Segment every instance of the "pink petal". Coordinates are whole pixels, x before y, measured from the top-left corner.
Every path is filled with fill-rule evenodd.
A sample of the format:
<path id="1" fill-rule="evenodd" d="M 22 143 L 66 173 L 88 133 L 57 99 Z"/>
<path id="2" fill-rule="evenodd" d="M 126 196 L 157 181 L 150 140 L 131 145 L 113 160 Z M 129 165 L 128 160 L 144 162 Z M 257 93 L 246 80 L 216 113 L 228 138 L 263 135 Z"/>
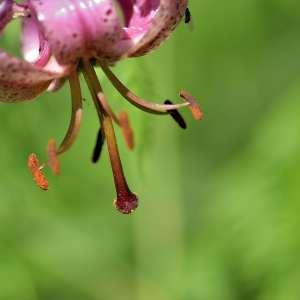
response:
<path id="1" fill-rule="evenodd" d="M 24 59 L 34 65 L 43 69 L 51 72 L 65 74 L 70 73 L 71 69 L 76 66 L 71 66 L 59 65 L 57 61 L 54 57 L 51 52 L 49 42 L 45 38 L 35 14 L 34 13 L 27 17 L 22 18 L 22 51 Z M 47 90 L 50 91 L 55 91 L 62 87 L 64 82 L 65 82 L 65 78 L 60 78 L 52 81 Z"/>
<path id="2" fill-rule="evenodd" d="M 74 64 L 79 58 L 96 56 L 102 58 L 110 60 L 122 54 L 117 52 L 122 52 L 116 45 L 122 34 L 122 28 L 114 5 L 112 0 L 53 0 L 49 1 L 29 0 L 29 4 L 33 7 L 42 26 L 45 37 L 48 41 L 52 52 L 60 64 Z"/>
<path id="3" fill-rule="evenodd" d="M 0 0 L 0 34 L 6 25 L 11 19 L 13 11 L 13 1 L 11 0 Z"/>
<path id="4" fill-rule="evenodd" d="M 136 42 L 135 46 L 128 52 L 127 56 L 139 56 L 143 55 L 159 46 L 170 34 L 175 28 L 182 18 L 187 7 L 188 0 L 152 0 L 154 1 L 146 0 L 132 0 L 137 3 L 134 5 L 139 8 L 132 14 L 128 29 L 129 32 L 136 28 L 140 28 L 140 23 L 146 30 L 146 32 L 140 40 Z M 152 16 L 147 18 L 147 17 L 146 12 Z"/>
<path id="5" fill-rule="evenodd" d="M 16 102 L 25 100 L 29 100 L 34 98 L 45 90 L 46 90 L 52 80 L 61 76 L 61 74 L 45 71 L 36 67 L 29 63 L 11 56 L 2 50 L 0 50 L 0 102 Z"/>
<path id="6" fill-rule="evenodd" d="M 125 18 L 125 25 L 124 30 L 131 39 L 135 42 L 139 41 L 147 32 L 151 25 L 151 23 L 159 8 L 160 4 L 160 0 L 150 0 L 152 1 L 146 0 L 118 0 L 122 8 Z"/>
<path id="7" fill-rule="evenodd" d="M 25 60 L 40 67 L 44 67 L 50 59 L 51 54 L 49 44 L 44 37 L 37 20 L 34 14 L 29 17 L 24 17 L 22 20 L 22 49 L 23 55 Z"/>

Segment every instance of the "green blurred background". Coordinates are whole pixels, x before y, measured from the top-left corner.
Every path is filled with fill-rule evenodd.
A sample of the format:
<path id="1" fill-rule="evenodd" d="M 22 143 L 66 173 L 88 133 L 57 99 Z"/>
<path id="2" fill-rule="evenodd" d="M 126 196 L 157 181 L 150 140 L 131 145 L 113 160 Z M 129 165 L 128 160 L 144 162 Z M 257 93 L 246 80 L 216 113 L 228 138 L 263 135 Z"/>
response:
<path id="1" fill-rule="evenodd" d="M 90 159 L 98 126 L 96 114 L 86 88 L 82 129 L 75 145 L 62 159 L 62 175 L 58 178 L 49 175 L 51 187 L 50 192 L 43 192 L 36 188 L 26 167 L 27 154 L 34 151 L 43 157 L 48 139 L 52 137 L 61 140 L 68 126 L 70 99 L 67 86 L 55 94 L 45 94 L 36 101 L 14 105 L 1 104 L 0 155 L 1 174 L 0 196 L 0 300 L 96 300 L 100 299 L 145 300 L 252 300 L 300 300 L 300 43 L 300 4 L 295 0 L 245 0 L 241 1 L 195 0 L 189 2 L 194 22 L 193 32 L 182 24 L 167 43 L 147 57 L 123 61 L 113 70 L 129 87 L 142 96 L 152 99 L 176 98 L 178 90 L 184 87 L 197 96 L 205 113 L 204 121 L 197 123 L 184 111 L 189 127 L 188 131 L 181 131 L 170 118 L 147 115 L 126 104 L 99 73 L 112 106 L 117 110 L 124 109 L 129 111 L 136 134 L 137 147 L 133 153 L 127 150 L 118 130 L 119 141 L 124 166 L 130 186 L 140 195 L 140 208 L 131 216 L 119 215 L 111 205 L 115 193 L 106 150 L 97 166 L 90 163 Z M 8 28 L 6 35 L 1 37 L 0 46 L 14 52 L 17 46 L 17 23 Z"/>

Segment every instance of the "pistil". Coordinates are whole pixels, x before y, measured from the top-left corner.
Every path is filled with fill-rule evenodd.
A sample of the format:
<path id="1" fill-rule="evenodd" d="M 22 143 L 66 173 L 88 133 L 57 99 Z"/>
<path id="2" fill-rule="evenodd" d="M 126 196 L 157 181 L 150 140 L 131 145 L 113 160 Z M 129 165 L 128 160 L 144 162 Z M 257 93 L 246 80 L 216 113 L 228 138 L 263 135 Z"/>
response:
<path id="1" fill-rule="evenodd" d="M 110 160 L 112 168 L 116 191 L 117 197 L 114 203 L 116 207 L 121 213 L 125 214 L 129 214 L 133 212 L 137 208 L 138 204 L 138 199 L 136 195 L 130 191 L 126 180 L 124 175 L 123 168 L 121 162 L 113 125 L 112 118 L 103 103 L 107 103 L 105 96 L 104 96 L 102 88 L 95 72 L 93 68 L 88 60 L 83 60 L 83 73 L 89 88 L 99 117 L 100 125 L 103 130 L 107 144 Z"/>

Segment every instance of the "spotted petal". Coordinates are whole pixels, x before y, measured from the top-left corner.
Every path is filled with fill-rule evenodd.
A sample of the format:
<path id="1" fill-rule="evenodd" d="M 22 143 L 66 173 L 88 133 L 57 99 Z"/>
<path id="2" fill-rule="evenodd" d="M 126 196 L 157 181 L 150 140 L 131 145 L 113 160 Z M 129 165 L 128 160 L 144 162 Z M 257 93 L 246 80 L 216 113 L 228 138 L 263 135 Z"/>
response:
<path id="1" fill-rule="evenodd" d="M 45 90 L 46 90 L 52 80 L 63 75 L 61 74 L 43 70 L 27 62 L 14 57 L 8 54 L 2 50 L 0 50 L 0 102 L 6 102 L 11 103 L 20 101 L 33 99 Z"/>
<path id="2" fill-rule="evenodd" d="M 129 23 L 129 31 L 138 26 L 142 22 L 145 33 L 141 39 L 135 43 L 135 46 L 131 48 L 127 54 L 127 56 L 140 56 L 145 54 L 159 46 L 170 34 L 175 28 L 182 18 L 187 7 L 188 0 L 138 0 L 134 0 L 135 4 L 131 16 L 131 20 Z M 132 2 L 130 1 L 122 1 L 125 2 Z M 144 18 L 148 15 L 148 18 Z"/>
<path id="3" fill-rule="evenodd" d="M 43 33 L 50 46 L 51 51 L 54 55 L 60 64 L 73 64 L 79 59 L 85 57 L 93 57 L 112 62 L 116 61 L 121 57 L 143 55 L 158 46 L 168 36 L 178 23 L 184 14 L 188 0 L 54 0 L 48 1 L 32 0 L 28 0 L 29 5 L 42 26 Z"/>
<path id="4" fill-rule="evenodd" d="M 115 0 L 53 0 L 49 1 L 29 0 L 32 10 L 36 12 L 37 18 L 42 26 L 45 38 L 49 43 L 52 52 L 60 64 L 74 64 L 79 58 L 88 57 L 98 57 L 110 60 L 116 60 L 119 55 L 115 50 L 119 48 L 117 43 L 122 35 L 122 25 L 115 6 Z"/>

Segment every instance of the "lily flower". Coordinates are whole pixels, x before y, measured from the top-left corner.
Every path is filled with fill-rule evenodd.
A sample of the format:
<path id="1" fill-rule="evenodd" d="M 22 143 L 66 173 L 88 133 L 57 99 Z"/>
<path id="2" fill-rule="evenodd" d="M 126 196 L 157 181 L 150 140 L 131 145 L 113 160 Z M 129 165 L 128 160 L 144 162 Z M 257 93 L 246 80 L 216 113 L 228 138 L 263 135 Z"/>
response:
<path id="1" fill-rule="evenodd" d="M 72 146 L 79 132 L 82 113 L 82 97 L 79 76 L 82 72 L 90 91 L 99 119 L 100 127 L 93 156 L 93 162 L 98 161 L 104 142 L 107 144 L 117 195 L 114 204 L 121 213 L 128 214 L 134 211 L 138 205 L 138 198 L 129 188 L 124 175 L 114 130 L 113 122 L 120 127 L 129 150 L 134 147 L 134 137 L 127 113 L 123 112 L 115 114 L 109 105 L 95 71 L 94 67 L 100 67 L 112 84 L 123 97 L 135 106 L 149 113 L 169 115 L 183 128 L 187 127 L 177 109 L 188 106 L 196 120 L 202 118 L 202 113 L 195 99 L 186 90 L 180 93 L 182 103 L 174 104 L 168 99 L 163 104 L 147 101 L 137 96 L 124 85 L 111 71 L 111 66 L 121 59 L 144 55 L 157 47 L 167 38 L 187 12 L 187 0 L 25 0 L 21 3 L 10 0 L 0 0 L 0 34 L 4 31 L 7 24 L 14 18 L 22 18 L 22 47 L 23 59 L 18 59 L 0 48 L 0 102 L 12 103 L 33 99 L 45 91 L 55 91 L 67 81 L 69 82 L 71 98 L 71 118 L 68 130 L 61 144 L 57 148 L 55 140 L 50 140 L 48 146 L 48 161 L 42 165 L 35 154 L 29 155 L 28 166 L 37 185 L 44 190 L 48 190 L 48 182 L 41 170 L 48 165 L 56 175 L 60 174 L 59 157 Z"/>

